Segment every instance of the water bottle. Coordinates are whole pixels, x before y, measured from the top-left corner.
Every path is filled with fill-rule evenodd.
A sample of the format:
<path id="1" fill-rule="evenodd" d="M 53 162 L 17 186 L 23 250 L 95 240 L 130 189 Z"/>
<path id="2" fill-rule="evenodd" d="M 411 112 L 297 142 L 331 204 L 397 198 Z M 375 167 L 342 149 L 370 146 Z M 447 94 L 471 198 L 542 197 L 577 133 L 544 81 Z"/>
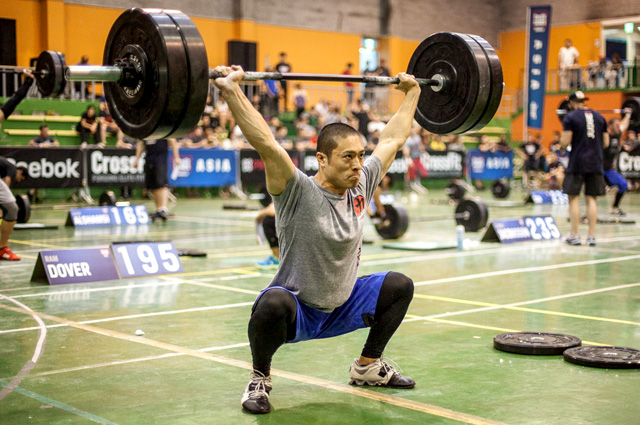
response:
<path id="1" fill-rule="evenodd" d="M 457 249 L 459 250 L 463 250 L 464 237 L 465 229 L 463 225 L 456 226 L 457 245 Z"/>

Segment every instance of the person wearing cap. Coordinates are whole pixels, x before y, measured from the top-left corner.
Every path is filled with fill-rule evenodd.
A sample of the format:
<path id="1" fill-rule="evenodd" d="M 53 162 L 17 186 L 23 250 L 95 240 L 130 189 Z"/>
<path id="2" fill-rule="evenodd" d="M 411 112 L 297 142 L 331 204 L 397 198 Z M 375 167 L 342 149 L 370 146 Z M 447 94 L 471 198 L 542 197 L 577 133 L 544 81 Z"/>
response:
<path id="1" fill-rule="evenodd" d="M 570 93 L 569 100 L 569 112 L 563 120 L 563 130 L 560 142 L 563 148 L 572 145 L 562 190 L 569 196 L 569 210 L 571 233 L 566 239 L 566 243 L 573 245 L 581 245 L 578 227 L 580 217 L 579 194 L 584 184 L 584 190 L 588 225 L 587 246 L 596 246 L 595 227 L 597 220 L 597 212 L 596 197 L 606 194 L 606 188 L 603 173 L 603 150 L 609 147 L 609 135 L 607 131 L 607 122 L 603 116 L 585 105 L 587 98 L 581 90 Z"/>

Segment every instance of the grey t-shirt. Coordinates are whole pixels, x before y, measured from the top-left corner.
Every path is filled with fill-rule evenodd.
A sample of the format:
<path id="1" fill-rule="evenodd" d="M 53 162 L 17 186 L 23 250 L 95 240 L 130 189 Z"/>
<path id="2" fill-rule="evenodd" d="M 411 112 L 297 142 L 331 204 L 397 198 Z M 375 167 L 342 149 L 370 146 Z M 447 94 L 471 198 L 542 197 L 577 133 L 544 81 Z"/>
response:
<path id="1" fill-rule="evenodd" d="M 371 156 L 365 162 L 361 171 L 361 176 L 357 187 L 349 190 L 343 195 L 337 195 L 321 187 L 313 177 L 306 176 L 302 171 L 296 169 L 283 192 L 277 196 L 273 196 L 276 212 L 276 221 L 280 252 L 280 266 L 270 286 L 282 286 L 293 292 L 301 302 L 315 309 L 323 311 L 331 311 L 344 303 L 349 297 L 356 281 L 361 249 L 363 226 L 366 214 L 366 209 L 382 176 L 382 163 L 377 157 Z"/>

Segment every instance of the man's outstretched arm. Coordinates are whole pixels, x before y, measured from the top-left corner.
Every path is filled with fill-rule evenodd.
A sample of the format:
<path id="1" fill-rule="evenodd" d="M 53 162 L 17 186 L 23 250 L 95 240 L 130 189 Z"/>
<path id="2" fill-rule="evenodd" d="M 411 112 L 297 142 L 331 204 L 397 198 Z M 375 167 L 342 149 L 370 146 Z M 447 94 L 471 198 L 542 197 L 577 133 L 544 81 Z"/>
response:
<path id="1" fill-rule="evenodd" d="M 413 76 L 401 73 L 397 75 L 401 82 L 396 87 L 396 89 L 405 93 L 406 95 L 398 110 L 389 121 L 381 133 L 379 142 L 373 154 L 381 160 L 383 167 L 383 176 L 390 167 L 395 157 L 398 150 L 400 150 L 410 135 L 411 129 L 421 90 L 419 85 Z"/>
<path id="2" fill-rule="evenodd" d="M 267 189 L 271 194 L 278 195 L 283 191 L 295 171 L 295 167 L 288 154 L 276 141 L 264 118 L 253 106 L 244 94 L 239 84 L 245 73 L 239 65 L 231 67 L 218 67 L 214 70 L 220 72 L 226 77 L 214 79 L 214 84 L 223 92 L 228 105 L 238 126 L 247 140 L 256 150 L 264 162 L 266 175 Z"/>

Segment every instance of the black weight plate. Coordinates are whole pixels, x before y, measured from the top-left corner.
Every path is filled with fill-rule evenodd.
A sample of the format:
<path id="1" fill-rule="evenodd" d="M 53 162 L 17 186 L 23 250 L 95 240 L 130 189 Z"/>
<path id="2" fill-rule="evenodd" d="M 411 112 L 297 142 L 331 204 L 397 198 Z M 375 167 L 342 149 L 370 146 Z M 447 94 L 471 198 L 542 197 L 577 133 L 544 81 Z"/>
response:
<path id="1" fill-rule="evenodd" d="M 394 205 L 384 204 L 386 217 L 383 223 L 376 225 L 376 230 L 383 239 L 397 239 L 406 233 L 409 223 L 409 218 L 407 210 L 403 207 L 399 205 Z"/>
<path id="2" fill-rule="evenodd" d="M 37 60 L 35 68 L 36 73 L 35 78 L 38 89 L 40 93 L 43 97 L 58 97 L 63 93 L 66 86 L 65 71 L 66 64 L 63 55 L 59 52 L 47 50 L 41 53 Z M 43 70 L 47 75 L 42 74 Z"/>
<path id="3" fill-rule="evenodd" d="M 207 52 L 202 38 L 197 28 L 191 19 L 187 15 L 175 10 L 164 10 L 171 18 L 180 32 L 187 57 L 187 61 L 188 71 L 183 75 L 188 76 L 188 90 L 185 104 L 183 108 L 182 116 L 177 127 L 173 130 L 172 137 L 176 138 L 184 137 L 196 127 L 206 106 L 206 101 L 209 91 L 209 70 Z"/>
<path id="4" fill-rule="evenodd" d="M 491 76 L 487 57 L 482 47 L 472 38 L 464 34 L 442 32 L 430 36 L 421 43 L 413 54 L 406 71 L 416 77 L 429 79 L 437 74 L 442 75 L 448 81 L 440 91 L 435 91 L 430 87 L 422 87 L 415 116 L 416 121 L 429 132 L 440 134 L 458 134 L 469 130 L 481 117 L 489 100 Z"/>
<path id="5" fill-rule="evenodd" d="M 566 350 L 570 348 L 580 346 L 581 340 L 574 336 L 563 334 L 532 332 L 520 332 L 518 333 L 504 333 L 494 337 L 494 348 L 502 351 L 519 354 L 542 355 L 561 355 Z"/>
<path id="6" fill-rule="evenodd" d="M 122 131 L 130 137 L 141 139 L 165 138 L 171 136 L 175 129 L 179 128 L 184 117 L 183 110 L 187 100 L 190 79 L 187 55 L 181 34 L 172 18 L 163 11 L 158 9 L 145 10 L 134 8 L 126 11 L 120 15 L 112 27 L 106 41 L 103 60 L 106 65 L 114 65 L 130 45 L 143 52 L 144 56 L 141 60 L 144 75 L 140 89 L 133 95 L 129 89 L 118 83 L 108 82 L 104 83 L 104 92 L 112 116 Z"/>
<path id="7" fill-rule="evenodd" d="M 508 183 L 502 180 L 496 180 L 493 184 L 491 190 L 492 188 L 492 193 L 495 198 L 500 199 L 505 198 L 509 195 L 510 191 L 510 187 Z"/>
<path id="8" fill-rule="evenodd" d="M 632 109 L 632 113 L 630 119 L 631 123 L 637 124 L 640 123 L 640 97 L 631 97 L 626 99 L 622 106 L 623 110 L 627 108 Z M 621 112 L 622 117 L 624 117 L 624 112 Z"/>
<path id="9" fill-rule="evenodd" d="M 15 197 L 18 208 L 17 223 L 25 223 L 29 222 L 31 209 L 29 198 L 26 194 L 20 194 Z"/>
<path id="10" fill-rule="evenodd" d="M 105 191 L 100 195 L 99 200 L 99 205 L 102 206 L 112 206 L 116 204 L 116 200 L 117 200 L 114 192 L 112 191 Z"/>
<path id="11" fill-rule="evenodd" d="M 480 200 L 476 199 L 465 199 L 460 201 L 455 210 L 454 218 L 457 224 L 463 225 L 466 231 L 471 232 L 477 231 L 486 226 L 488 219 L 488 209 L 486 204 Z"/>
<path id="12" fill-rule="evenodd" d="M 584 346 L 569 349 L 564 352 L 564 358 L 567 362 L 579 365 L 601 368 L 614 369 L 636 369 L 640 368 L 640 351 L 632 348 L 605 346 Z"/>
<path id="13" fill-rule="evenodd" d="M 490 91 L 485 109 L 479 120 L 467 131 L 472 132 L 477 131 L 485 127 L 491 121 L 500 105 L 504 88 L 503 73 L 501 63 L 497 54 L 493 48 L 486 40 L 479 36 L 468 34 L 473 39 L 483 48 L 489 64 L 490 74 Z"/>
<path id="14" fill-rule="evenodd" d="M 559 105 L 557 110 L 556 111 L 558 117 L 561 123 L 563 122 L 564 118 L 567 114 L 569 111 L 569 103 L 568 99 L 564 99 Z"/>
<path id="15" fill-rule="evenodd" d="M 457 184 L 453 182 L 449 184 L 449 186 L 445 189 L 445 193 L 449 196 L 449 198 L 454 200 L 458 200 L 463 198 L 466 192 L 466 189 L 461 185 Z"/>

